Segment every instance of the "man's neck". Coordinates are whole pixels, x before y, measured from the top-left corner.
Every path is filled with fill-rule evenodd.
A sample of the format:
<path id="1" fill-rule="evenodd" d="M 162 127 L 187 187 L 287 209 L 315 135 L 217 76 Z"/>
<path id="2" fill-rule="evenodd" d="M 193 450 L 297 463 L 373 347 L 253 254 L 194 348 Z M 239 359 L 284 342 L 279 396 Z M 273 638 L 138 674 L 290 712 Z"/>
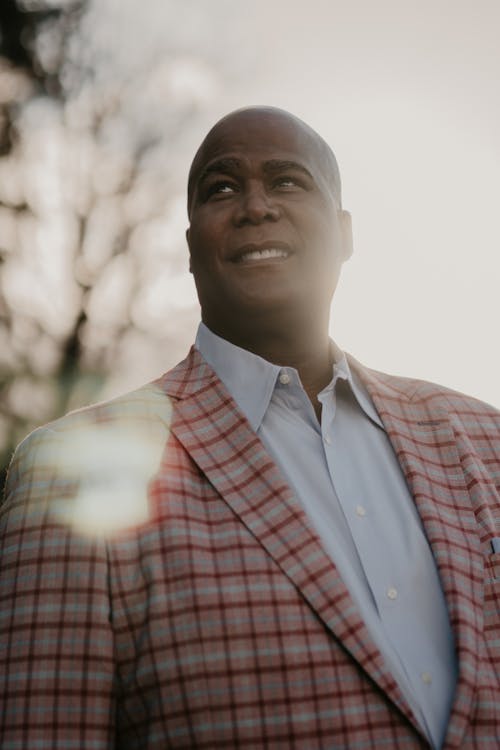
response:
<path id="1" fill-rule="evenodd" d="M 247 350 L 278 366 L 295 368 L 298 372 L 303 386 L 319 418 L 320 414 L 320 405 L 317 399 L 317 395 L 332 379 L 332 356 L 329 336 L 326 325 L 320 331 L 316 326 L 314 330 L 301 331 L 296 327 L 277 330 L 257 328 L 249 330 L 236 330 L 226 327 L 222 330 L 213 327 L 206 323 L 213 332 L 237 346 Z"/>

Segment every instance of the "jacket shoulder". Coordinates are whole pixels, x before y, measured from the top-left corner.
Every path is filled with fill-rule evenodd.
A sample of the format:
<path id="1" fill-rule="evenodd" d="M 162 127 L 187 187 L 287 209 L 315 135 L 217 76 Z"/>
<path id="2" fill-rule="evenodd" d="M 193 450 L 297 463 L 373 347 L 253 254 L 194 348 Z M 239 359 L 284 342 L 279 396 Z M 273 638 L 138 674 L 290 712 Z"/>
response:
<path id="1" fill-rule="evenodd" d="M 500 459 L 500 410 L 489 403 L 436 383 L 420 379 L 391 375 L 371 370 L 365 371 L 368 375 L 369 387 L 391 410 L 391 404 L 399 406 L 405 403 L 411 412 L 427 415 L 428 419 L 445 417 L 456 431 L 467 434 L 470 438 L 487 439 L 495 444 L 495 451 Z"/>
<path id="2" fill-rule="evenodd" d="M 446 418 L 457 430 L 473 435 L 486 435 L 491 437 L 497 445 L 500 441 L 500 411 L 493 406 L 476 398 L 436 383 L 420 379 L 388 374 L 364 367 L 353 358 L 349 357 L 350 364 L 366 386 L 378 409 L 390 414 L 402 415 L 410 421 L 426 419 L 430 420 Z M 497 452 L 500 457 L 500 443 Z"/>
<path id="3" fill-rule="evenodd" d="M 84 477 L 86 482 L 93 481 L 92 477 L 101 484 L 111 477 L 122 477 L 124 482 L 140 475 L 151 474 L 158 463 L 169 435 L 172 415 L 172 400 L 156 381 L 121 396 L 75 410 L 31 432 L 18 446 L 10 463 L 5 486 L 4 510 L 8 502 L 57 493 L 57 487 L 68 487 Z"/>
<path id="4" fill-rule="evenodd" d="M 500 411 L 492 405 L 481 400 L 445 386 L 428 381 L 415 379 L 394 377 L 394 380 L 399 382 L 399 387 L 407 391 L 412 401 L 443 409 L 450 415 L 461 417 L 471 416 L 477 419 L 491 419 L 500 426 Z"/>

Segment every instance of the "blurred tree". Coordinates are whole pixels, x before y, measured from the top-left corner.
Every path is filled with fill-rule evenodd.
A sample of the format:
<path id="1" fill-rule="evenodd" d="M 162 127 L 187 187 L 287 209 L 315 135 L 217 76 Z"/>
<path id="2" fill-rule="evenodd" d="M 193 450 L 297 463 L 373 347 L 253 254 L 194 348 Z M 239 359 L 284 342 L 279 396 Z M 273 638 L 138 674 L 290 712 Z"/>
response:
<path id="1" fill-rule="evenodd" d="M 0 10 L 0 155 L 3 166 L 13 167 L 18 164 L 20 155 L 19 132 L 16 124 L 20 112 L 27 101 L 38 96 L 61 98 L 62 90 L 59 76 L 67 35 L 83 7 L 84 2 L 56 7 L 48 3 L 24 3 L 13 0 L 3 0 Z M 10 304 L 2 282 L 0 289 L 0 353 L 2 367 L 0 386 L 2 396 L 0 418 L 0 469 L 3 475 L 10 452 L 20 433 L 31 426 L 29 411 L 30 396 L 29 392 L 30 380 L 38 375 L 18 338 L 19 325 L 31 324 L 33 333 L 38 327 L 35 314 L 26 320 L 24 314 L 17 320 L 17 310 Z M 8 274 L 12 256 L 17 249 L 15 239 L 17 225 L 22 226 L 31 207 L 23 190 L 8 189 L 2 191 L 0 206 L 0 247 L 1 257 Z M 37 35 L 50 28 L 55 44 L 52 53 L 52 65 L 43 66 L 36 47 Z M 22 377 L 21 386 L 27 391 L 23 398 L 28 398 L 23 409 L 16 408 L 16 401 L 14 380 L 17 373 Z M 59 370 L 66 368 L 74 354 L 71 334 L 67 341 L 60 344 L 69 351 L 61 351 Z M 9 180 L 11 170 L 2 170 L 2 176 Z M 53 374 L 57 377 L 57 366 Z"/>
<path id="2" fill-rule="evenodd" d="M 177 177 L 199 134 L 199 118 L 209 110 L 225 85 L 239 77 L 246 61 L 226 67 L 226 59 L 235 59 L 240 42 L 234 31 L 235 10 L 229 0 L 219 0 L 205 9 L 201 0 L 149 0 L 147 15 L 135 0 L 2 0 L 0 7 L 0 355 L 0 465 L 4 471 L 14 446 L 30 429 L 84 403 L 122 391 L 166 369 L 182 355 L 192 335 L 198 314 L 184 248 L 185 209 Z"/>

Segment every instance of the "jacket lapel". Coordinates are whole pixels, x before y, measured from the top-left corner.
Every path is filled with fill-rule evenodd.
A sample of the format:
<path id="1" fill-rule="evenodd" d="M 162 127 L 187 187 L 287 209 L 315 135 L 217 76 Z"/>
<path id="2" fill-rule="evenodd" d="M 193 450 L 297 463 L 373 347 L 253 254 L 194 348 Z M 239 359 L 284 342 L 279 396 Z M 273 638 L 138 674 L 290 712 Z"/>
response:
<path id="1" fill-rule="evenodd" d="M 415 501 L 437 564 L 455 638 L 459 665 L 459 676 L 446 739 L 446 747 L 458 747 L 472 716 L 479 655 L 478 637 L 482 630 L 483 563 L 475 518 L 466 479 L 457 446 L 457 436 L 442 405 L 436 405 L 436 388 L 429 384 L 395 378 L 368 371 L 352 362 L 364 381 L 385 426 Z"/>
<path id="2" fill-rule="evenodd" d="M 308 521 L 302 508 L 261 442 L 220 381 L 196 350 L 192 350 L 187 359 L 159 382 L 169 395 L 180 399 L 175 408 L 171 430 L 211 483 L 306 600 L 311 607 L 367 674 L 421 732 L 418 723 L 366 628 L 352 599 L 338 572 Z"/>

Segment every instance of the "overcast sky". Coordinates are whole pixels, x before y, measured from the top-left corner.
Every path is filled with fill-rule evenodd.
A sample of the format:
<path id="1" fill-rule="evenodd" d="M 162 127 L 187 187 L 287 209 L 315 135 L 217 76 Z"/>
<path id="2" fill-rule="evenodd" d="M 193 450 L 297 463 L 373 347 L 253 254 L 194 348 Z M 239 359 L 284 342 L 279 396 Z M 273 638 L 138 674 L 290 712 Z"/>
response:
<path id="1" fill-rule="evenodd" d="M 332 333 L 339 344 L 366 364 L 390 372 L 434 380 L 500 405 L 500 359 L 498 339 L 500 262 L 500 44 L 500 3 L 496 0 L 422 0 L 418 3 L 401 0 L 349 0 L 310 0 L 306 3 L 287 0 L 254 0 L 242 14 L 237 29 L 243 65 L 253 66 L 243 85 L 230 85 L 207 113 L 207 122 L 231 108 L 251 103 L 268 103 L 287 108 L 304 118 L 328 140 L 338 156 L 344 183 L 344 203 L 353 215 L 355 254 L 345 268 L 333 306 Z M 225 63 L 237 64 L 234 45 Z M 223 48 L 225 28 L 214 42 Z"/>

